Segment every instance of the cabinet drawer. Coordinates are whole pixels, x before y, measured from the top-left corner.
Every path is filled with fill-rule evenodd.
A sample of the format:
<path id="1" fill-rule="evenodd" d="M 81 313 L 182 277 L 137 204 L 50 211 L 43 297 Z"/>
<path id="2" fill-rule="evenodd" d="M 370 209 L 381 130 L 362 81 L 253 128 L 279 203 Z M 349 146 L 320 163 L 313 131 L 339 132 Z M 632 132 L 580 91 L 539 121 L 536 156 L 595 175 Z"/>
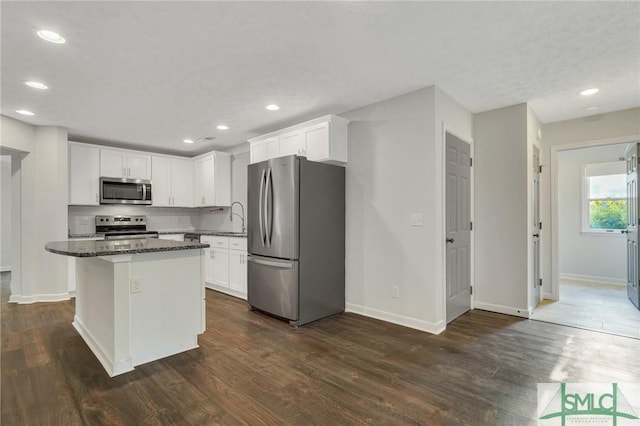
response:
<path id="1" fill-rule="evenodd" d="M 212 248 L 229 248 L 229 238 L 227 237 L 215 236 L 209 236 L 207 239 Z"/>
<path id="2" fill-rule="evenodd" d="M 229 238 L 229 248 L 233 250 L 239 250 L 246 251 L 247 249 L 247 240 L 246 238 L 236 237 L 231 237 L 233 238 Z"/>

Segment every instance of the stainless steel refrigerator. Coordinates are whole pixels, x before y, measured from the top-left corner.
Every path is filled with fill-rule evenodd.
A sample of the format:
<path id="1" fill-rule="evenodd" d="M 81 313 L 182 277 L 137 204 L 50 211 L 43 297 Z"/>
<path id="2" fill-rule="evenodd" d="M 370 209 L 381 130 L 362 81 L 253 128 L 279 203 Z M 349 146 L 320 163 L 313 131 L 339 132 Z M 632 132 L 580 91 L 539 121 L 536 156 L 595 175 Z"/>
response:
<path id="1" fill-rule="evenodd" d="M 291 155 L 248 165 L 248 302 L 251 307 L 289 320 L 292 326 L 297 326 L 345 311 L 345 171 L 343 167 L 309 161 L 302 157 Z"/>

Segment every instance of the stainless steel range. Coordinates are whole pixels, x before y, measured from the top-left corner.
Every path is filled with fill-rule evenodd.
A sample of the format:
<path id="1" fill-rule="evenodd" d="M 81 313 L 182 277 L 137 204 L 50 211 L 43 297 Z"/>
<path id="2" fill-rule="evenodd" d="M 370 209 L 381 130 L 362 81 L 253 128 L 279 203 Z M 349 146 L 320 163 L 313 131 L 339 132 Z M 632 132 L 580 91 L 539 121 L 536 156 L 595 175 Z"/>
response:
<path id="1" fill-rule="evenodd" d="M 146 215 L 129 216 L 120 215 L 112 216 L 104 216 L 100 215 L 95 217 L 95 222 L 96 234 L 104 235 L 105 240 L 134 239 L 151 238 L 158 238 L 158 233 L 155 231 L 147 231 Z"/>

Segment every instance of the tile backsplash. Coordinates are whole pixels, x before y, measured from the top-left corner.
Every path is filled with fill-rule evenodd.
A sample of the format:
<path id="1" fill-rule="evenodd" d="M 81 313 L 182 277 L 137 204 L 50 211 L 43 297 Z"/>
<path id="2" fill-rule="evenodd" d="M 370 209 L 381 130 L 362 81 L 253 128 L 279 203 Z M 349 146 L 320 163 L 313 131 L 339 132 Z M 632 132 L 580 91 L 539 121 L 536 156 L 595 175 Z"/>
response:
<path id="1" fill-rule="evenodd" d="M 68 206 L 68 213 L 69 235 L 95 234 L 95 215 L 145 215 L 147 219 L 147 229 L 157 231 L 192 230 L 203 229 L 208 230 L 241 231 L 241 221 L 239 217 L 235 216 L 233 222 L 229 220 L 229 208 L 163 208 L 136 206 Z M 234 209 L 239 214 L 241 210 L 237 205 Z"/>

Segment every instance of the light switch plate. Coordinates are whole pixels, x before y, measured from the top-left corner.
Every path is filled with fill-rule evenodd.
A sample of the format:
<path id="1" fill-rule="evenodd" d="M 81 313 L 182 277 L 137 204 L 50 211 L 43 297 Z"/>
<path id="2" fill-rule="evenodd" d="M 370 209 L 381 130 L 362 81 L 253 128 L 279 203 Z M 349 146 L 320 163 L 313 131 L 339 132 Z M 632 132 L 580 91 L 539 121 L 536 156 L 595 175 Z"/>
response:
<path id="1" fill-rule="evenodd" d="M 423 214 L 421 213 L 412 213 L 411 216 L 411 226 L 422 226 L 423 224 Z"/>

